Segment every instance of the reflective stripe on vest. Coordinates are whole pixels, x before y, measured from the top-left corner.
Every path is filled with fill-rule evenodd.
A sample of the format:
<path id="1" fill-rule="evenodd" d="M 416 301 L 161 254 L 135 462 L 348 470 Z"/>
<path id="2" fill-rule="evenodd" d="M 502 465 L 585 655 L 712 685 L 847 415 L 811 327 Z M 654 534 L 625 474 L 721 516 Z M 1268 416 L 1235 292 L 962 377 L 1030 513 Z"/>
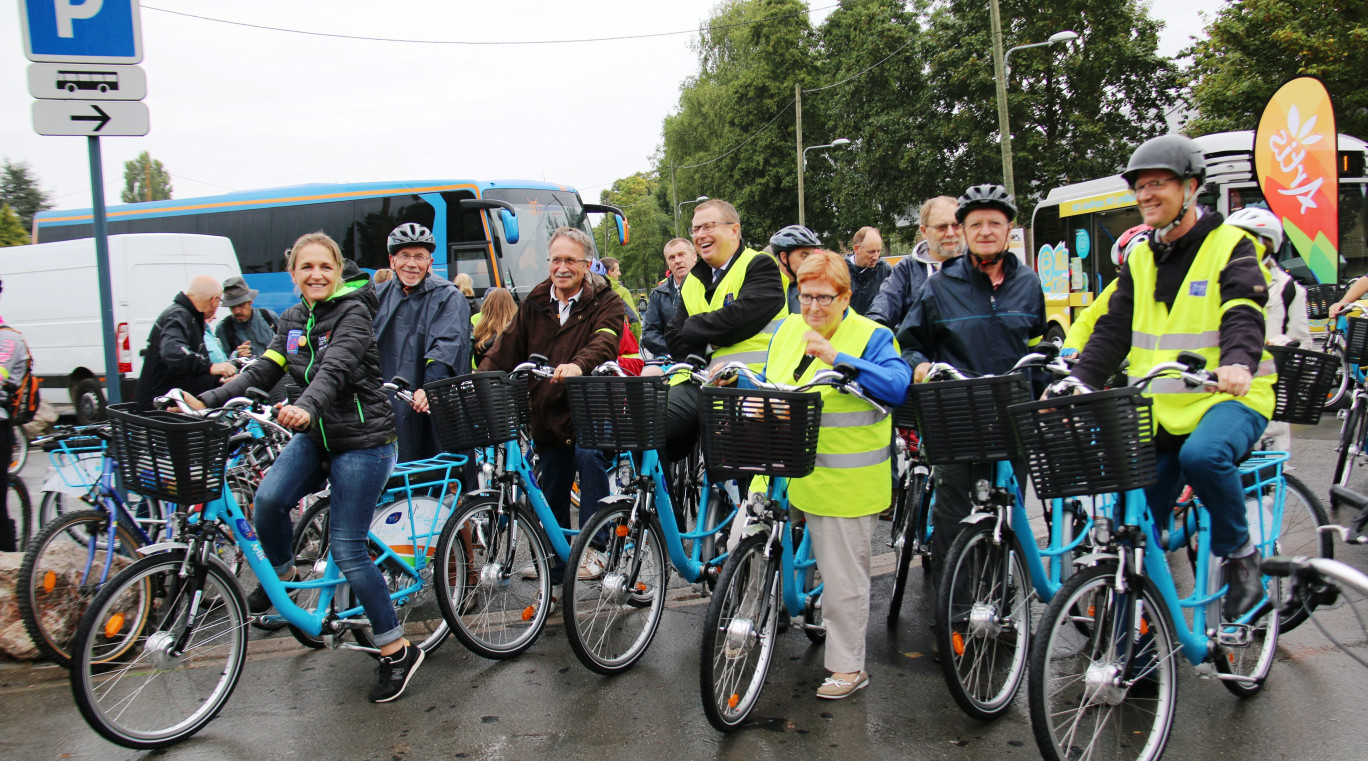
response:
<path id="1" fill-rule="evenodd" d="M 1141 243 L 1127 260 L 1134 285 L 1134 300 L 1129 374 L 1135 381 L 1147 374 L 1155 365 L 1176 360 L 1180 351 L 1192 351 L 1206 358 L 1208 369 L 1220 366 L 1220 323 L 1225 311 L 1237 306 L 1260 307 L 1252 301 L 1238 298 L 1222 303 L 1219 279 L 1236 245 L 1248 235 L 1245 231 L 1223 224 L 1206 236 L 1175 298 L 1172 312 L 1153 297 L 1158 275 L 1149 243 Z M 1249 393 L 1242 397 L 1208 391 L 1205 387 L 1189 387 L 1179 378 L 1161 378 L 1153 381 L 1146 392 L 1154 398 L 1154 420 L 1171 433 L 1179 435 L 1191 433 L 1211 406 L 1234 398 L 1269 419 L 1275 403 L 1273 388 L 1277 372 L 1271 355 L 1264 350 Z"/>
<path id="2" fill-rule="evenodd" d="M 891 503 L 891 417 L 854 396 L 824 385 L 818 389 L 823 401 L 815 469 L 809 476 L 789 481 L 789 497 L 793 505 L 811 514 L 840 517 L 857 517 L 880 512 Z M 802 314 L 788 316 L 775 333 L 765 370 L 768 378 L 781 383 L 807 383 L 821 370 L 830 369 L 830 365 L 815 358 L 796 380 L 793 373 L 805 356 L 807 326 Z M 860 358 L 876 331 L 888 329 L 848 309 L 830 342 L 838 352 Z"/>
<path id="3" fill-rule="evenodd" d="M 711 299 L 706 298 L 706 285 L 696 276 L 689 276 L 681 289 L 681 299 L 690 316 L 714 311 L 725 306 L 737 297 L 743 285 L 748 267 L 754 257 L 764 255 L 747 247 L 734 256 L 721 281 L 715 288 Z M 783 318 L 788 315 L 787 304 L 781 306 L 769 323 L 752 337 L 726 347 L 715 347 L 711 358 L 713 363 L 739 361 L 758 371 L 764 366 L 770 341 Z"/>

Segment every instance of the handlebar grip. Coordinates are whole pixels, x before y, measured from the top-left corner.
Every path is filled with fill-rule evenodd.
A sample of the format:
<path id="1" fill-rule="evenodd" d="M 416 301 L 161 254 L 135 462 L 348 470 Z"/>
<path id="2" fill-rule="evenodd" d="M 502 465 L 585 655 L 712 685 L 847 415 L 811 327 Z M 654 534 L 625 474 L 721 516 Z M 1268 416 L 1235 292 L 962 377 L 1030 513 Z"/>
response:
<path id="1" fill-rule="evenodd" d="M 1362 510 L 1368 506 L 1368 496 L 1361 494 L 1346 487 L 1336 485 L 1331 487 L 1330 493 L 1333 499 L 1337 502 L 1348 505 L 1355 509 Z"/>
<path id="2" fill-rule="evenodd" d="M 529 355 L 528 361 L 540 366 L 549 366 L 549 359 L 544 355 L 534 353 Z"/>
<path id="3" fill-rule="evenodd" d="M 1198 372 L 1204 370 L 1207 364 L 1206 358 L 1201 355 L 1189 350 L 1185 350 L 1178 353 L 1176 361 L 1188 367 L 1191 372 Z"/>
<path id="4" fill-rule="evenodd" d="M 695 354 L 690 354 L 684 359 L 685 363 L 689 364 L 696 368 L 701 368 L 707 365 L 707 360 L 702 356 Z"/>
<path id="5" fill-rule="evenodd" d="M 1290 558 L 1282 556 L 1274 556 L 1264 559 L 1261 563 L 1261 570 L 1264 575 L 1279 577 L 1291 577 L 1302 564 L 1303 558 Z"/>

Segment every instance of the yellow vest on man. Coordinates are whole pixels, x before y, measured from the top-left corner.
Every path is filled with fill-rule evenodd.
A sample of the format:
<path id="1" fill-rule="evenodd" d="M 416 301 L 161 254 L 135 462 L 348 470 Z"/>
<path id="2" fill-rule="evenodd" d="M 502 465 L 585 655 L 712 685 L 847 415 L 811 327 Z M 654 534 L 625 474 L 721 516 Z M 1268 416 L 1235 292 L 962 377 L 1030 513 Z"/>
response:
<path id="1" fill-rule="evenodd" d="M 809 476 L 789 481 L 788 496 L 793 505 L 803 511 L 816 515 L 836 517 L 857 517 L 879 513 L 891 503 L 891 453 L 892 419 L 856 396 L 841 393 L 831 386 L 818 386 L 823 402 L 815 468 Z M 766 378 L 774 382 L 799 385 L 811 381 L 817 371 L 832 368 L 820 359 L 814 359 L 797 379 L 794 373 L 805 354 L 805 334 L 810 329 L 801 315 L 792 315 L 783 320 L 769 348 Z M 838 351 L 860 358 L 875 331 L 887 329 L 849 309 L 829 342 Z"/>
<path id="2" fill-rule="evenodd" d="M 722 279 L 715 288 L 711 299 L 706 298 L 706 286 L 699 278 L 692 276 L 687 278 L 681 290 L 681 298 L 690 316 L 706 313 L 720 309 L 736 299 L 745 279 L 748 266 L 754 257 L 765 255 L 747 247 L 735 254 Z M 745 364 L 758 373 L 765 365 L 767 349 L 779 323 L 788 313 L 786 305 L 781 307 L 768 324 L 753 336 L 730 346 L 714 347 L 711 359 L 714 364 L 737 361 Z"/>
<path id="3" fill-rule="evenodd" d="M 1182 350 L 1194 351 L 1207 359 L 1207 368 L 1213 370 L 1220 365 L 1220 323 L 1225 311 L 1240 305 L 1263 311 L 1257 303 L 1243 298 L 1222 303 L 1219 279 L 1236 245 L 1249 234 L 1224 224 L 1207 235 L 1184 280 L 1170 312 L 1165 305 L 1153 298 L 1157 275 L 1153 252 L 1146 241 L 1134 250 L 1128 262 L 1135 287 L 1129 374 L 1132 383 L 1147 374 L 1156 364 L 1174 361 Z M 1158 378 L 1149 387 L 1155 420 L 1173 435 L 1190 434 L 1210 407 L 1233 398 L 1269 419 L 1275 406 L 1276 369 L 1271 356 L 1265 349 L 1248 394 L 1242 397 L 1190 388 L 1179 378 Z"/>

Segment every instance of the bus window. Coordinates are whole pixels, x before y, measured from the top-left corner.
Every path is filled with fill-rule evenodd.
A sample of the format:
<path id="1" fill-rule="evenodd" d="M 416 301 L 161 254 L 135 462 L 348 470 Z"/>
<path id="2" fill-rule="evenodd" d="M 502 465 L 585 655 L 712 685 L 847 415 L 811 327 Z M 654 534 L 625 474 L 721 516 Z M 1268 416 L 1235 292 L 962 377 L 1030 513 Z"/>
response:
<path id="1" fill-rule="evenodd" d="M 509 281 L 503 286 L 518 290 L 516 296 L 521 296 L 548 276 L 546 245 L 555 229 L 562 226 L 574 227 L 593 237 L 578 195 L 571 190 L 509 189 L 496 188 L 485 191 L 484 197 L 509 202 L 516 208 L 521 234 L 517 245 L 500 240 L 501 267 Z"/>

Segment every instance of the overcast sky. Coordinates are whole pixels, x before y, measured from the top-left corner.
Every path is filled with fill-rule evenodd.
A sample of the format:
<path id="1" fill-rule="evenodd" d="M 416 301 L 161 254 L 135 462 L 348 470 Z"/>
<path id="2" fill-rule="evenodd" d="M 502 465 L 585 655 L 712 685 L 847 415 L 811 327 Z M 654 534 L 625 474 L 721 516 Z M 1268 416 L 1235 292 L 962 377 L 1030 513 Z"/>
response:
<path id="1" fill-rule="evenodd" d="M 517 41 L 578 39 L 696 30 L 717 0 L 610 0 L 491 2 L 464 0 L 237 0 L 231 3 L 153 0 L 143 4 L 142 19 L 151 131 L 146 137 L 112 137 L 101 141 L 108 202 L 118 203 L 123 163 L 146 149 L 172 172 L 175 198 L 312 182 L 439 179 L 542 179 L 576 186 L 589 201 L 615 179 L 649 167 L 648 158 L 660 143 L 662 118 L 677 105 L 680 83 L 697 68 L 690 33 L 633 40 L 552 45 L 488 46 L 411 44 L 317 37 L 242 27 L 168 14 L 161 9 L 269 26 L 355 36 L 429 40 Z M 39 136 L 34 132 L 16 4 L 3 3 L 0 14 L 0 157 L 28 162 L 61 208 L 89 207 L 89 171 L 84 138 Z M 1223 0 L 1153 0 L 1153 14 L 1167 22 L 1159 50 L 1171 55 L 1202 33 L 1199 12 L 1211 13 Z M 831 12 L 835 0 L 810 0 L 814 25 Z"/>

